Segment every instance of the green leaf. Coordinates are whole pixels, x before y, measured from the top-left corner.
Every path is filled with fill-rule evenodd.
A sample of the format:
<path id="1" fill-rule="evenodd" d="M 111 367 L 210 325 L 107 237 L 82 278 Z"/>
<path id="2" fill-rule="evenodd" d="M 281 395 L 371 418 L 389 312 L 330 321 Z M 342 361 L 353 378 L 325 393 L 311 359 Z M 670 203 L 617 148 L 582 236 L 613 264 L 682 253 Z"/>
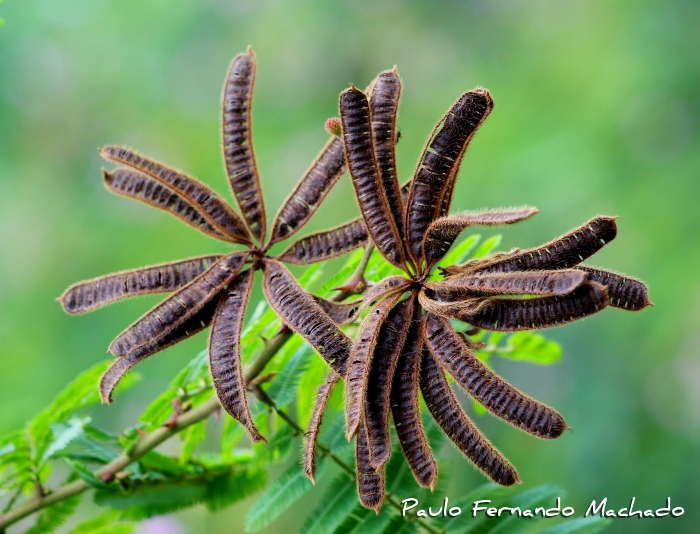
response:
<path id="1" fill-rule="evenodd" d="M 333 289 L 343 285 L 356 269 L 364 253 L 364 249 L 357 249 L 351 253 L 342 268 L 339 269 L 334 275 L 330 277 L 328 281 L 321 286 L 317 292 L 317 294 L 326 297 L 334 293 Z"/>
<path id="2" fill-rule="evenodd" d="M 187 475 L 191 471 L 181 464 L 169 456 L 160 453 L 156 451 L 151 451 L 139 459 L 139 463 L 148 471 L 155 471 L 167 477 L 174 477 Z"/>
<path id="3" fill-rule="evenodd" d="M 118 452 L 121 448 L 117 437 L 90 426 L 83 427 L 83 434 L 74 439 L 66 452 L 61 455 L 86 462 L 92 461 L 104 464 L 108 463 L 117 457 Z"/>
<path id="4" fill-rule="evenodd" d="M 134 530 L 136 525 L 132 523 L 127 523 L 121 522 L 121 513 L 117 511 L 110 511 L 82 522 L 74 527 L 68 534 L 130 534 Z"/>
<path id="5" fill-rule="evenodd" d="M 585 518 L 579 518 L 570 520 L 550 528 L 541 532 L 541 534 L 596 534 L 604 529 L 612 523 L 612 519 L 605 519 L 598 517 L 589 517 Z"/>
<path id="6" fill-rule="evenodd" d="M 308 517 L 302 527 L 302 531 L 306 534 L 324 534 L 335 531 L 357 504 L 358 498 L 354 480 L 347 474 L 343 473 L 336 477 L 320 500 L 319 504 Z"/>
<path id="7" fill-rule="evenodd" d="M 500 244 L 502 240 L 502 235 L 498 234 L 485 240 L 475 251 L 472 256 L 472 258 L 479 258 L 484 257 L 492 253 Z"/>
<path id="8" fill-rule="evenodd" d="M 58 502 L 47 508 L 41 511 L 34 526 L 25 532 L 25 534 L 47 534 L 54 531 L 62 525 L 76 510 L 82 499 L 82 495 L 78 494 Z"/>
<path id="9" fill-rule="evenodd" d="M 267 526 L 284 512 L 295 502 L 313 487 L 311 481 L 306 477 L 298 464 L 295 462 L 276 479 L 272 482 L 250 509 L 246 518 L 245 529 L 249 532 L 254 532 Z M 319 461 L 317 471 L 318 477 L 325 462 Z"/>
<path id="10" fill-rule="evenodd" d="M 220 447 L 222 459 L 227 462 L 231 460 L 235 447 L 243 438 L 246 434 L 245 428 L 232 417 L 223 417 L 223 425 L 220 443 Z"/>
<path id="11" fill-rule="evenodd" d="M 267 473 L 263 470 L 251 469 L 249 468 L 235 473 L 235 476 L 218 477 L 208 484 L 205 504 L 210 511 L 217 511 L 236 502 L 240 501 L 256 493 L 264 488 L 267 481 Z"/>
<path id="12" fill-rule="evenodd" d="M 102 489 L 112 491 L 115 487 L 108 484 L 97 478 L 91 470 L 84 464 L 80 462 L 66 458 L 66 462 L 72 467 L 76 475 L 90 486 L 97 489 Z"/>
<path id="13" fill-rule="evenodd" d="M 304 272 L 298 279 L 298 283 L 308 292 L 312 292 L 315 284 L 320 278 L 323 271 L 322 271 L 325 266 L 326 262 L 320 262 L 313 264 L 304 271 Z"/>
<path id="14" fill-rule="evenodd" d="M 449 266 L 462 263 L 467 259 L 472 251 L 481 239 L 481 234 L 472 234 L 466 238 L 456 246 L 450 250 L 440 262 L 439 265 L 444 266 Z"/>
<path id="15" fill-rule="evenodd" d="M 180 458 L 181 463 L 187 463 L 193 455 L 196 445 L 206 438 L 206 430 L 207 418 L 186 428 L 181 434 L 182 446 Z"/>
<path id="16" fill-rule="evenodd" d="M 333 534 L 373 534 L 382 532 L 387 526 L 396 514 L 388 506 L 384 506 L 378 515 L 372 510 L 368 510 L 357 503 L 352 511 L 341 524 L 340 526 L 333 531 Z"/>
<path id="17" fill-rule="evenodd" d="M 84 427 L 91 422 L 91 417 L 77 418 L 73 417 L 66 423 L 55 423 L 50 426 L 53 436 L 53 440 L 47 448 L 40 463 L 40 465 L 52 458 L 58 453 L 64 450 L 68 445 L 79 437 L 84 434 Z"/>
<path id="18" fill-rule="evenodd" d="M 262 463 L 263 465 L 280 463 L 286 460 L 289 456 L 294 448 L 295 440 L 298 436 L 295 430 L 285 422 L 282 422 L 279 428 L 273 434 L 270 438 L 267 443 L 262 442 L 254 445 L 259 452 L 256 456 L 256 461 Z"/>
<path id="19" fill-rule="evenodd" d="M 502 357 L 514 360 L 520 360 L 542 365 L 550 365 L 559 361 L 562 355 L 562 348 L 557 342 L 547 339 L 542 335 L 537 333 L 524 331 L 515 333 L 510 336 L 504 348 L 498 349 L 497 354 Z"/>
<path id="20" fill-rule="evenodd" d="M 307 427 L 310 419 L 314 403 L 315 403 L 318 386 L 324 381 L 329 367 L 321 357 L 312 357 L 306 370 L 301 376 L 299 385 L 297 391 L 296 405 L 297 409 L 297 419 L 303 428 Z"/>
<path id="21" fill-rule="evenodd" d="M 101 402 L 98 387 L 99 379 L 112 361 L 99 363 L 81 374 L 68 385 L 54 400 L 49 406 L 31 420 L 29 424 L 29 430 L 34 443 L 35 459 L 42 459 L 51 440 L 51 423 L 64 422 L 76 411 L 87 406 Z M 129 373 L 120 385 L 120 390 L 129 387 L 135 382 L 135 374 Z"/>
<path id="22" fill-rule="evenodd" d="M 95 493 L 95 502 L 99 505 L 123 510 L 123 516 L 134 520 L 141 519 L 172 512 L 204 502 L 212 510 L 217 510 L 227 505 L 242 499 L 259 490 L 265 483 L 265 472 L 260 470 L 236 467 L 232 471 L 228 466 L 225 472 L 208 472 L 196 477 L 183 477 L 154 481 L 140 481 L 127 490 L 110 491 L 100 490 Z"/>
<path id="23" fill-rule="evenodd" d="M 487 410 L 481 403 L 474 399 L 471 399 L 472 404 L 472 408 L 476 415 L 478 416 L 482 416 L 487 414 Z"/>
<path id="24" fill-rule="evenodd" d="M 278 376 L 276 376 L 266 393 L 274 400 L 276 405 L 281 408 L 285 407 L 296 397 L 297 391 L 301 378 L 308 368 L 312 359 L 317 358 L 315 352 L 311 350 L 307 343 L 303 343 L 301 347 L 294 354 Z"/>
<path id="25" fill-rule="evenodd" d="M 383 534 L 418 534 L 422 531 L 415 522 L 407 520 L 406 518 L 399 516 L 395 516 L 381 533 Z"/>

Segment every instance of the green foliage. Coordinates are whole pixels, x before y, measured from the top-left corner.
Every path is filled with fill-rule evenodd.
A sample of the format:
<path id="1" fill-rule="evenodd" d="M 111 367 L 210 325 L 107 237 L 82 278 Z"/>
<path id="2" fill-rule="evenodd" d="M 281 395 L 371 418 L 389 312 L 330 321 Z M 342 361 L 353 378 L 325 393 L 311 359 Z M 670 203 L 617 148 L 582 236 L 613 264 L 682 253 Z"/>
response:
<path id="1" fill-rule="evenodd" d="M 612 523 L 612 519 L 605 519 L 598 517 L 590 517 L 586 518 L 581 518 L 570 520 L 543 531 L 540 534 L 596 534 L 604 529 Z"/>
<path id="2" fill-rule="evenodd" d="M 297 462 L 294 462 L 268 487 L 250 509 L 246 519 L 246 531 L 253 532 L 262 529 L 273 521 L 314 486 L 304 474 Z M 319 476 L 322 472 L 324 461 L 318 463 L 317 472 Z"/>
<path id="3" fill-rule="evenodd" d="M 344 473 L 337 476 L 331 484 L 323 497 L 302 526 L 302 531 L 308 534 L 324 534 L 328 532 L 334 532 L 357 505 L 357 492 L 354 480 L 348 474 Z"/>
<path id="4" fill-rule="evenodd" d="M 71 530 L 69 534 L 129 534 L 135 530 L 135 524 L 128 522 L 123 522 L 121 516 L 120 512 L 115 510 L 97 516 L 80 523 Z"/>
<path id="5" fill-rule="evenodd" d="M 246 531 L 254 532 L 268 526 L 314 488 L 296 461 L 301 441 L 300 433 L 274 411 L 249 395 L 249 400 L 256 424 L 267 432 L 268 441 L 250 446 L 244 427 L 225 414 L 221 415 L 219 452 L 206 454 L 198 451 L 212 427 L 205 418 L 180 431 L 181 449 L 177 456 L 150 451 L 115 476 L 97 477 L 93 471 L 132 449 L 144 433 L 153 432 L 177 414 L 192 409 L 212 397 L 206 349 L 196 355 L 142 413 L 138 424 L 116 435 L 97 429 L 81 411 L 99 401 L 96 385 L 106 365 L 101 363 L 76 378 L 50 405 L 27 425 L 27 430 L 0 438 L 0 474 L 5 495 L 14 489 L 9 508 L 22 490 L 28 494 L 48 477 L 51 464 L 59 459 L 71 465 L 71 479 L 81 479 L 94 490 L 94 502 L 110 510 L 74 527 L 72 534 L 125 534 L 132 531 L 137 520 L 202 504 L 215 511 L 263 490 L 246 517 Z M 430 417 L 424 421 L 428 439 L 439 460 L 441 475 L 434 493 L 417 485 L 394 436 L 394 449 L 386 469 L 388 501 L 378 515 L 359 506 L 354 478 L 347 470 L 354 470 L 353 444 L 345 441 L 341 386 L 332 395 L 320 434 L 316 476 L 325 490 L 303 525 L 304 533 L 424 533 L 426 524 L 448 532 L 520 532 L 534 523 L 506 517 L 492 519 L 461 517 L 419 520 L 400 516 L 396 504 L 407 495 L 439 507 L 452 470 L 440 458 L 445 436 Z M 328 372 L 326 365 L 299 336 L 292 336 L 264 369 L 274 377 L 262 386 L 275 405 L 306 426 L 317 388 Z M 493 355 L 545 365 L 560 360 L 561 347 L 537 333 L 521 332 L 509 335 L 483 332 L 474 337 L 487 343 L 477 354 L 486 363 Z M 282 325 L 272 310 L 261 301 L 243 329 L 244 358 L 250 361 L 263 346 L 263 340 L 275 336 Z M 549 500 L 560 489 L 546 486 L 520 493 L 489 484 L 460 499 L 457 504 L 468 508 L 473 500 L 487 498 L 498 502 L 526 506 Z M 500 235 L 487 239 L 477 248 L 481 236 L 471 235 L 454 247 L 444 261 L 458 263 L 490 253 L 500 243 Z M 32 532 L 51 532 L 71 515 L 80 502 L 79 494 L 42 511 Z M 350 277 L 363 255 L 362 249 L 351 254 L 343 266 L 314 291 L 327 298 Z M 590 520 L 563 522 L 548 533 L 594 533 L 606 523 Z M 371 281 L 399 272 L 374 252 L 365 271 Z M 311 292 L 323 277 L 323 263 L 307 268 L 299 282 Z M 268 467 L 288 461 L 287 468 L 275 479 L 267 484 Z M 338 463 L 342 471 L 328 469 L 328 463 Z M 125 386 L 133 382 L 133 374 L 128 374 Z M 325 482 L 328 471 L 336 478 Z"/>
<path id="6" fill-rule="evenodd" d="M 263 487 L 266 480 L 266 473 L 262 470 L 238 466 L 211 466 L 194 475 L 195 468 L 191 469 L 187 474 L 154 480 L 145 479 L 130 482 L 126 487 L 115 490 L 114 488 L 97 490 L 94 500 L 99 505 L 123 511 L 122 516 L 131 519 L 141 519 L 171 512 L 198 504 L 203 503 L 211 510 L 217 510 L 247 497 Z"/>
<path id="7" fill-rule="evenodd" d="M 63 524 L 74 512 L 77 508 L 81 500 L 81 495 L 76 495 L 59 502 L 54 505 L 44 510 L 39 514 L 36 523 L 24 534 L 46 534 L 53 532 Z"/>
<path id="8" fill-rule="evenodd" d="M 474 258 L 481 258 L 486 256 L 492 253 L 500 244 L 502 240 L 502 235 L 498 234 L 485 240 L 474 252 L 471 257 Z"/>

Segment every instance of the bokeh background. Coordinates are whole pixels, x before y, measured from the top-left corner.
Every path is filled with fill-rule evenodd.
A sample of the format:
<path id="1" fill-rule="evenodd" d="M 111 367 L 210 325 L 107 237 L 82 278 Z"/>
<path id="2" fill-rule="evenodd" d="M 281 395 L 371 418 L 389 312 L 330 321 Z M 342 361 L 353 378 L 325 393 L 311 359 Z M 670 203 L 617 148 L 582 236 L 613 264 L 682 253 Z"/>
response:
<path id="1" fill-rule="evenodd" d="M 512 362 L 496 362 L 497 371 L 529 393 L 559 409 L 575 431 L 554 442 L 542 442 L 487 416 L 478 420 L 482 429 L 515 464 L 527 486 L 552 482 L 567 489 L 566 501 L 581 513 L 592 499 L 606 498 L 618 509 L 635 496 L 640 507 L 659 508 L 669 497 L 686 512 L 680 520 L 618 520 L 608 532 L 696 532 L 700 517 L 700 209 L 700 3 L 693 0 L 579 1 L 268 1 L 6 0 L 0 12 L 0 164 L 0 434 L 19 427 L 78 373 L 105 357 L 109 340 L 157 300 L 148 298 L 119 304 L 86 316 L 68 317 L 54 300 L 72 282 L 110 272 L 222 250 L 221 246 L 158 211 L 108 194 L 101 185 L 98 146 L 122 143 L 195 175 L 227 195 L 220 153 L 219 114 L 221 84 L 231 57 L 253 44 L 259 63 L 254 110 L 254 139 L 268 207 L 273 213 L 326 139 L 323 122 L 337 113 L 337 94 L 351 82 L 363 88 L 378 71 L 397 65 L 404 82 L 398 151 L 400 176 L 408 179 L 430 128 L 460 93 L 479 84 L 491 90 L 497 106 L 475 139 L 463 164 L 452 209 L 532 204 L 541 210 L 535 218 L 505 230 L 502 248 L 536 246 L 599 214 L 619 215 L 619 237 L 592 262 L 648 281 L 655 306 L 635 315 L 614 309 L 548 333 L 565 347 L 563 363 L 546 368 Z M 112 405 L 94 412 L 99 425 L 116 430 L 134 423 L 141 409 L 206 342 L 202 334 L 139 366 L 144 379 Z M 170 532 L 240 532 L 247 502 L 212 516 L 197 508 L 170 518 Z M 349 180 L 344 178 L 308 228 L 317 230 L 356 216 Z M 472 468 L 456 457 L 450 496 L 457 498 L 482 481 Z M 311 504 L 299 504 L 264 532 L 292 532 Z"/>

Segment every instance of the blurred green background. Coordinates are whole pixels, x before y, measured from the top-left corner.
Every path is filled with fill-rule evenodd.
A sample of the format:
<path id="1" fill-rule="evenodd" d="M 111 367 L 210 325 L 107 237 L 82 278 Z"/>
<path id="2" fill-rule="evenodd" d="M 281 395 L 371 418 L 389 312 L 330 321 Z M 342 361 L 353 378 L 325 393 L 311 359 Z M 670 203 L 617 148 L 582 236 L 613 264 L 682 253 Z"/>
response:
<path id="1" fill-rule="evenodd" d="M 568 489 L 567 503 L 582 513 L 591 500 L 606 497 L 614 508 L 626 507 L 633 495 L 640 507 L 659 508 L 668 498 L 686 510 L 682 519 L 618 520 L 608 532 L 696 532 L 700 517 L 700 320 L 698 266 L 700 259 L 700 3 L 693 0 L 476 2 L 266 1 L 7 0 L 0 7 L 0 153 L 0 434 L 19 427 L 78 373 L 105 357 L 110 340 L 158 299 L 144 298 L 79 317 L 66 316 L 54 299 L 72 282 L 106 273 L 226 249 L 162 213 L 107 193 L 101 184 L 98 146 L 120 143 L 193 174 L 227 195 L 219 142 L 220 90 L 231 57 L 252 44 L 259 60 L 254 109 L 254 140 L 269 212 L 273 213 L 327 138 L 322 123 L 337 112 L 337 94 L 351 82 L 363 88 L 378 71 L 397 65 L 404 82 L 398 151 L 401 179 L 409 178 L 429 130 L 460 93 L 480 84 L 491 91 L 497 107 L 473 142 L 463 165 L 452 210 L 530 204 L 541 210 L 533 220 L 505 229 L 502 248 L 536 246 L 599 214 L 619 215 L 619 235 L 593 262 L 646 280 L 655 306 L 635 315 L 614 309 L 548 333 L 564 345 L 564 362 L 548 368 L 496 361 L 497 370 L 528 393 L 560 410 L 574 430 L 555 442 L 542 442 L 486 415 L 477 423 L 516 466 L 527 487 L 552 482 Z M 140 365 L 141 383 L 94 414 L 99 425 L 116 430 L 133 423 L 142 409 L 206 341 L 203 334 Z M 212 516 L 199 509 L 177 515 L 168 532 L 241 532 L 246 503 Z M 357 214 L 348 179 L 343 179 L 308 228 L 320 230 Z M 450 496 L 456 499 L 483 479 L 456 454 Z M 264 532 L 293 532 L 313 502 L 298 505 Z"/>

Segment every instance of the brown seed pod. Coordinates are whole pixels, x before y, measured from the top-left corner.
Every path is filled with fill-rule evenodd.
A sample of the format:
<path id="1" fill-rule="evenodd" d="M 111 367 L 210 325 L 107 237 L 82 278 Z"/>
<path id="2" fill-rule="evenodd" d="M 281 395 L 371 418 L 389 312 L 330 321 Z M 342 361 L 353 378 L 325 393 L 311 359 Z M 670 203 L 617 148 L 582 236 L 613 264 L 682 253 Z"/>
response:
<path id="1" fill-rule="evenodd" d="M 239 243 L 251 245 L 252 243 L 245 225 L 238 215 L 209 187 L 195 179 L 175 170 L 140 155 L 126 148 L 109 146 L 99 150 L 100 154 L 107 159 L 129 166 L 147 175 L 180 194 L 198 210 L 216 230 L 229 236 L 230 240 Z"/>
<path id="2" fill-rule="evenodd" d="M 389 312 L 401 295 L 396 294 L 383 300 L 372 309 L 361 324 L 351 349 L 345 380 L 346 437 L 348 441 L 354 436 L 362 418 L 368 378 L 374 352 L 377 342 L 380 330 L 386 319 Z"/>
<path id="3" fill-rule="evenodd" d="M 298 264 L 310 264 L 333 258 L 365 245 L 368 239 L 367 231 L 363 220 L 359 218 L 350 222 L 331 229 L 309 235 L 294 242 L 278 256 L 278 259 L 287 263 Z"/>
<path id="4" fill-rule="evenodd" d="M 303 461 L 304 471 L 307 477 L 315 484 L 316 459 L 316 445 L 324 412 L 333 389 L 340 377 L 337 373 L 332 371 L 319 387 L 316 400 L 310 421 L 304 438 Z"/>
<path id="5" fill-rule="evenodd" d="M 567 295 L 527 299 L 483 298 L 471 299 L 465 302 L 443 303 L 429 302 L 424 293 L 421 301 L 427 309 L 446 317 L 456 318 L 479 328 L 496 331 L 515 331 L 551 327 L 577 320 L 603 310 L 609 304 L 605 286 L 594 282 L 586 282 Z"/>
<path id="6" fill-rule="evenodd" d="M 212 380 L 218 399 L 225 411 L 245 427 L 254 442 L 265 441 L 255 425 L 247 403 L 245 380 L 243 376 L 240 350 L 241 332 L 245 311 L 249 297 L 255 271 L 248 269 L 238 275 L 225 291 L 213 321 L 209 342 L 209 361 Z"/>
<path id="7" fill-rule="evenodd" d="M 570 293 L 587 280 L 587 275 L 583 270 L 575 269 L 567 269 L 552 271 L 519 271 L 503 273 L 485 273 L 467 274 L 448 278 L 442 281 L 426 283 L 424 287 L 425 292 L 430 298 L 446 302 L 461 301 L 468 297 L 483 296 L 522 295 L 564 295 Z"/>
<path id="8" fill-rule="evenodd" d="M 539 211 L 535 208 L 527 207 L 495 210 L 469 211 L 439 218 L 430 224 L 423 238 L 422 246 L 423 254 L 429 268 L 442 259 L 454 243 L 457 238 L 466 227 L 477 225 L 488 225 L 511 224 L 527 219 Z"/>
<path id="9" fill-rule="evenodd" d="M 116 356 L 125 356 L 139 347 L 156 341 L 161 337 L 176 329 L 189 318 L 197 313 L 206 304 L 217 296 L 225 286 L 233 280 L 242 267 L 248 255 L 247 251 L 228 255 L 215 263 L 206 271 L 148 312 L 125 330 L 110 345 L 109 351 Z"/>
<path id="10" fill-rule="evenodd" d="M 111 403 L 113 390 L 125 374 L 133 367 L 148 357 L 168 347 L 176 344 L 196 334 L 206 328 L 212 323 L 215 311 L 220 301 L 220 296 L 209 302 L 198 312 L 189 318 L 179 326 L 152 342 L 138 348 L 125 356 L 116 359 L 101 378 L 99 386 L 101 397 L 103 403 Z"/>
<path id="11" fill-rule="evenodd" d="M 428 409 L 438 424 L 453 443 L 472 463 L 492 480 L 500 485 L 509 486 L 520 481 L 515 469 L 508 461 L 485 437 L 474 425 L 462 409 L 451 390 L 442 370 L 428 350 L 423 350 L 420 378 L 420 388 Z"/>
<path id="12" fill-rule="evenodd" d="M 609 299 L 609 305 L 631 311 L 638 311 L 652 304 L 648 297 L 648 290 L 644 283 L 639 280 L 611 271 L 592 267 L 579 265 L 577 268 L 588 273 L 588 281 L 597 282 L 605 286 Z"/>
<path id="13" fill-rule="evenodd" d="M 365 293 L 363 297 L 363 300 L 366 305 L 370 305 L 379 299 L 386 296 L 391 293 L 398 291 L 405 291 L 412 282 L 403 276 L 391 276 L 370 287 Z"/>
<path id="14" fill-rule="evenodd" d="M 341 118 L 343 125 L 343 136 L 346 160 L 362 215 L 369 232 L 375 244 L 384 257 L 394 265 L 403 269 L 405 260 L 401 244 L 402 240 L 394 222 L 382 184 L 372 142 L 371 113 L 367 97 L 353 86 L 341 93 L 339 102 Z"/>
<path id="15" fill-rule="evenodd" d="M 263 265 L 264 273 L 263 290 L 270 305 L 285 323 L 307 340 L 338 374 L 344 376 L 352 342 L 328 316 L 323 310 L 299 285 L 288 270 L 278 261 L 274 259 L 265 259 Z"/>
<path id="16" fill-rule="evenodd" d="M 426 436 L 422 423 L 418 396 L 422 339 L 422 312 L 419 305 L 414 299 L 413 319 L 396 367 L 391 388 L 391 404 L 394 423 L 399 441 L 405 457 L 418 484 L 423 487 L 434 488 L 437 481 L 437 465 Z"/>
<path id="17" fill-rule="evenodd" d="M 446 319 L 428 313 L 425 322 L 425 338 L 427 346 L 434 357 L 455 379 L 462 388 L 496 416 L 538 437 L 551 439 L 559 437 L 567 427 L 561 415 L 551 408 L 528 397 L 501 378 L 474 356 Z"/>
<path id="18" fill-rule="evenodd" d="M 598 216 L 568 233 L 546 244 L 536 248 L 522 251 L 517 250 L 512 253 L 469 261 L 456 269 L 446 270 L 447 276 L 463 272 L 508 272 L 518 270 L 547 270 L 571 268 L 577 265 L 595 253 L 617 236 L 616 217 Z"/>
<path id="19" fill-rule="evenodd" d="M 270 242 L 274 243 L 290 237 L 298 231 L 310 218 L 331 189 L 346 170 L 342 139 L 338 137 L 332 137 L 286 199 L 275 218 L 272 228 L 272 234 Z"/>
<path id="20" fill-rule="evenodd" d="M 139 172 L 124 168 L 119 168 L 111 173 L 103 169 L 103 182 L 108 190 L 119 195 L 134 199 L 172 214 L 182 221 L 211 237 L 226 241 L 233 240 L 217 230 L 207 221 L 206 217 L 181 195 L 170 189 L 161 183 Z"/>
<path id="21" fill-rule="evenodd" d="M 363 410 L 367 429 L 370 454 L 370 463 L 376 469 L 381 468 L 388 460 L 391 453 L 391 438 L 389 428 L 389 417 L 391 408 L 390 395 L 392 381 L 399 355 L 404 345 L 413 314 L 414 298 L 408 298 L 399 303 L 391 309 L 380 329 L 373 355 L 371 368 L 367 381 L 366 395 Z"/>
<path id="22" fill-rule="evenodd" d="M 65 311 L 71 314 L 82 314 L 102 307 L 125 298 L 154 293 L 175 291 L 193 280 L 207 270 L 212 264 L 221 259 L 223 255 L 209 255 L 115 273 L 105 276 L 79 282 L 70 286 L 59 299 Z"/>
<path id="23" fill-rule="evenodd" d="M 231 188 L 242 213 L 253 235 L 260 241 L 264 240 L 266 219 L 261 187 L 253 149 L 251 119 L 252 121 L 252 100 L 257 61 L 252 50 L 249 46 L 247 52 L 236 56 L 232 62 L 224 86 L 222 108 L 222 137 L 224 161 Z"/>
<path id="24" fill-rule="evenodd" d="M 360 503 L 366 508 L 375 510 L 378 514 L 384 498 L 385 488 L 385 480 L 383 468 L 377 471 L 372 467 L 370 462 L 367 432 L 364 423 L 359 425 L 357 433 L 356 450 L 355 456 L 358 492 Z"/>
<path id="25" fill-rule="evenodd" d="M 445 211 L 445 205 L 450 206 L 445 194 L 452 191 L 454 186 L 452 182 L 458 171 L 458 166 L 472 136 L 491 111 L 493 102 L 488 91 L 481 88 L 462 94 L 455 103 L 435 127 L 421 157 L 412 181 L 407 203 L 405 224 L 408 247 L 413 258 L 419 263 L 423 238 L 430 224 Z"/>
<path id="26" fill-rule="evenodd" d="M 396 139 L 396 124 L 401 88 L 401 82 L 395 67 L 393 70 L 382 72 L 373 82 L 369 99 L 372 120 L 371 125 L 376 159 L 380 175 L 390 212 L 399 235 L 403 236 L 403 219 L 404 209 L 397 174 L 395 151 Z"/>
<path id="27" fill-rule="evenodd" d="M 347 302 L 349 303 L 331 301 L 315 295 L 311 295 L 314 300 L 332 320 L 336 324 L 339 326 L 344 326 L 353 322 L 358 316 L 362 306 L 362 301 Z"/>

